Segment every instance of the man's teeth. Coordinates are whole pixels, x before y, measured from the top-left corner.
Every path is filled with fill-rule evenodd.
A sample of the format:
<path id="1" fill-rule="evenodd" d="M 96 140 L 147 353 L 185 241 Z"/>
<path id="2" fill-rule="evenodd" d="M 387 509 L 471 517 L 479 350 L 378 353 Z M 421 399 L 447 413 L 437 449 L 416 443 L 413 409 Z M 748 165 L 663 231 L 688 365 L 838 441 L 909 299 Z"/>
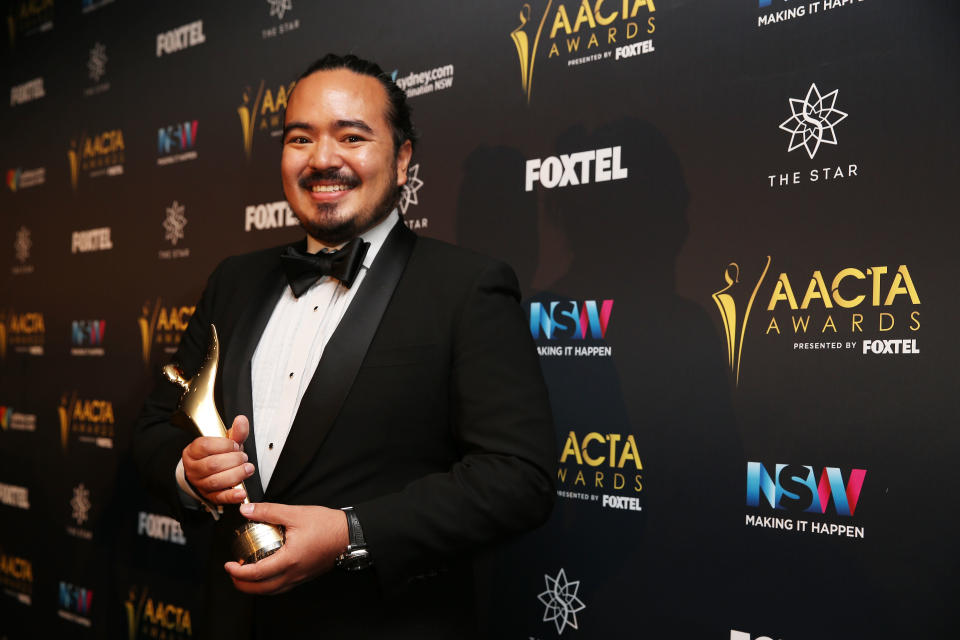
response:
<path id="1" fill-rule="evenodd" d="M 346 185 L 314 185 L 311 189 L 314 193 L 323 192 L 331 192 L 342 191 L 350 189 L 350 187 Z"/>

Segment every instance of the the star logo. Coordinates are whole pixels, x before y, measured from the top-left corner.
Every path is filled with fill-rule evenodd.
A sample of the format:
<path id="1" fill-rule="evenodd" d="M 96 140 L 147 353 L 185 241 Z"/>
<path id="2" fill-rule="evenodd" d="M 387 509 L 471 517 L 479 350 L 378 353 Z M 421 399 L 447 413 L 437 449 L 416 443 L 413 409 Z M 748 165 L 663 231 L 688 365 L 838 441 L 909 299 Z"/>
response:
<path id="1" fill-rule="evenodd" d="M 408 178 L 406 184 L 403 186 L 400 198 L 399 206 L 401 213 L 405 214 L 410 206 L 419 204 L 417 193 L 425 182 L 418 177 L 419 169 L 419 163 L 408 168 Z"/>
<path id="2" fill-rule="evenodd" d="M 282 20 L 287 11 L 292 11 L 292 0 L 266 0 L 270 6 L 270 16 L 275 16 L 279 19 Z"/>
<path id="3" fill-rule="evenodd" d="M 577 613 L 587 606 L 577 597 L 580 581 L 567 582 L 564 569 L 561 569 L 555 579 L 545 574 L 546 590 L 538 595 L 538 600 L 545 605 L 544 622 L 554 622 L 558 634 L 562 634 L 567 626 L 578 630 Z"/>
<path id="4" fill-rule="evenodd" d="M 90 79 L 97 83 L 105 74 L 105 67 L 108 60 L 105 46 L 101 43 L 97 42 L 91 50 L 87 65 Z"/>
<path id="5" fill-rule="evenodd" d="M 789 99 L 792 115 L 778 127 L 791 135 L 788 152 L 803 146 L 812 160 L 822 144 L 837 145 L 835 126 L 849 115 L 835 108 L 838 89 L 822 96 L 816 85 L 812 84 L 804 99 Z"/>
<path id="6" fill-rule="evenodd" d="M 89 499 L 90 493 L 88 489 L 81 483 L 73 489 L 73 497 L 70 502 L 73 511 L 72 516 L 78 525 L 83 525 L 88 519 L 88 513 L 91 507 L 91 503 Z"/>
<path id="7" fill-rule="evenodd" d="M 31 234 L 30 230 L 23 226 L 21 226 L 16 235 L 16 239 L 14 245 L 16 258 L 20 263 L 25 263 L 29 257 L 30 253 L 30 248 L 32 247 Z"/>
<path id="8" fill-rule="evenodd" d="M 166 208 L 166 217 L 163 223 L 163 227 L 165 231 L 164 238 L 172 244 L 176 245 L 178 241 L 184 238 L 184 228 L 187 223 L 187 219 L 184 214 L 186 207 L 175 200 L 172 205 Z"/>

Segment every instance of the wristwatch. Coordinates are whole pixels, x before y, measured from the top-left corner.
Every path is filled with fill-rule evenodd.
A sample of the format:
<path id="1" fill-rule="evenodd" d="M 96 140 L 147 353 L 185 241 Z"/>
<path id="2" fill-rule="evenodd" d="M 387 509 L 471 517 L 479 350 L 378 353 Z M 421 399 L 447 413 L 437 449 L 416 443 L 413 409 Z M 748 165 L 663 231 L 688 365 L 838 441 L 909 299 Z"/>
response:
<path id="1" fill-rule="evenodd" d="M 357 571 L 366 569 L 373 565 L 373 561 L 366 546 L 361 525 L 353 507 L 343 507 L 347 519 L 349 543 L 345 551 L 338 555 L 336 559 L 336 567 L 346 571 Z"/>

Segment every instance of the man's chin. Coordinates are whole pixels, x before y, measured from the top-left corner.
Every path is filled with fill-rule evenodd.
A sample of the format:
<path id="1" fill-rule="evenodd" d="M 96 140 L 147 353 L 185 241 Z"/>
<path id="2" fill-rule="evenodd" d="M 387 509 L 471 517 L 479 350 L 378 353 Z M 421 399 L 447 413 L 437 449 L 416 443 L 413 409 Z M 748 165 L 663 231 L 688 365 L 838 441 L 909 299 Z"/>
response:
<path id="1" fill-rule="evenodd" d="M 334 225 L 321 225 L 314 222 L 300 218 L 300 225 L 308 235 L 323 244 L 329 246 L 339 245 L 348 241 L 359 234 L 354 221 L 350 220 Z"/>

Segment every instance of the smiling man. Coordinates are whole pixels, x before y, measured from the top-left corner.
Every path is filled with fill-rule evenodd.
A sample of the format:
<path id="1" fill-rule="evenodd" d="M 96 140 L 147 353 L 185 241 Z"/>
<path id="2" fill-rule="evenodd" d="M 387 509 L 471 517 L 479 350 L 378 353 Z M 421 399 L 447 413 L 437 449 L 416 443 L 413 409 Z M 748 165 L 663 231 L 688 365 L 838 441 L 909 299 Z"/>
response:
<path id="1" fill-rule="evenodd" d="M 516 277 L 507 265 L 409 232 L 395 208 L 417 140 L 404 94 L 377 65 L 352 56 L 326 55 L 299 78 L 286 110 L 281 168 L 285 196 L 307 234 L 302 242 L 227 259 L 213 272 L 174 358 L 190 378 L 202 363 L 211 322 L 219 331 L 221 360 L 215 399 L 220 415 L 233 420 L 227 438 L 192 438 L 170 424 L 180 390 L 162 381 L 144 404 L 134 450 L 143 476 L 186 526 L 215 528 L 208 579 L 206 637 L 472 638 L 476 634 L 472 564 L 475 552 L 544 522 L 552 506 L 555 451 L 553 428 L 538 360 L 521 311 Z M 284 525 L 287 539 L 281 550 L 256 563 L 241 565 L 228 558 L 230 530 L 202 511 L 240 502 L 251 499 L 240 511 L 250 519 Z M 242 480 L 250 496 L 233 487 Z"/>

